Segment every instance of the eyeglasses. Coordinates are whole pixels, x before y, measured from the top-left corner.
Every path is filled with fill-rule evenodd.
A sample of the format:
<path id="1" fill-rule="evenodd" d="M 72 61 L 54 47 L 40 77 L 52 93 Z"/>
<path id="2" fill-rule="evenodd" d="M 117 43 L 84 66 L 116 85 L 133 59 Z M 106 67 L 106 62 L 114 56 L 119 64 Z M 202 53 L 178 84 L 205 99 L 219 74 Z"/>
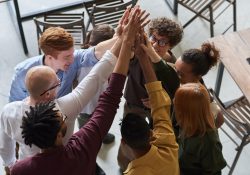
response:
<path id="1" fill-rule="evenodd" d="M 42 93 L 39 95 L 41 96 L 48 92 L 49 91 L 54 89 L 60 86 L 61 86 L 61 82 L 59 82 L 59 83 L 54 86 L 53 86 L 50 88 L 46 90 Z"/>
<path id="2" fill-rule="evenodd" d="M 158 40 L 154 35 L 151 35 L 149 38 L 151 42 L 155 43 L 156 41 L 157 43 L 160 47 L 162 47 L 166 46 L 169 42 L 164 39 L 162 39 Z"/>

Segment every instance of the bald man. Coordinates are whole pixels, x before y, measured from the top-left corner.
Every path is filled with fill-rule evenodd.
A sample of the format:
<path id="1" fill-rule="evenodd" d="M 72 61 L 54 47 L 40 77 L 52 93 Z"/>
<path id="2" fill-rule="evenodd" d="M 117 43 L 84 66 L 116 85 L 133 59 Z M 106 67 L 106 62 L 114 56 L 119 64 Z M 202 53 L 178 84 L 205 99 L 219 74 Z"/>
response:
<path id="1" fill-rule="evenodd" d="M 30 107 L 43 102 L 54 100 L 58 109 L 65 115 L 68 117 L 66 121 L 67 127 L 67 132 L 63 140 L 65 145 L 72 134 L 73 134 L 74 124 L 76 117 L 93 96 L 101 85 L 106 81 L 113 70 L 119 51 L 119 47 L 115 46 L 111 50 L 106 52 L 103 57 L 94 67 L 91 71 L 79 84 L 72 92 L 67 95 L 57 99 L 55 99 L 60 82 L 54 70 L 47 66 L 35 66 L 28 71 L 25 79 L 25 83 L 30 95 L 22 101 L 15 101 L 4 106 L 0 116 L 0 155 L 3 160 L 4 165 L 7 169 L 13 165 L 16 161 L 15 152 L 15 144 L 17 141 L 20 145 L 19 158 L 22 159 L 40 152 L 39 148 L 33 145 L 30 147 L 25 144 L 21 135 L 21 122 L 22 118 L 25 114 L 25 111 L 29 111 Z"/>

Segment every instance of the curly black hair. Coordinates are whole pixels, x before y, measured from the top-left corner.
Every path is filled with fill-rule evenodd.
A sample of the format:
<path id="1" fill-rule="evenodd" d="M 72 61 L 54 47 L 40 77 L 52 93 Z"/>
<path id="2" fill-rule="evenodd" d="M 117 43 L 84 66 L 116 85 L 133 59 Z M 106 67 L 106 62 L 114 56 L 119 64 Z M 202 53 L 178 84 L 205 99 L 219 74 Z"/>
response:
<path id="1" fill-rule="evenodd" d="M 57 136 L 57 134 L 60 130 L 61 124 L 60 126 L 60 122 L 58 119 L 58 110 L 55 110 L 55 103 L 53 102 L 49 102 L 45 103 L 42 103 L 34 106 L 34 107 L 30 106 L 30 111 L 25 111 L 27 117 L 23 116 L 21 128 L 22 128 L 22 138 L 24 138 L 24 142 L 25 144 L 30 146 L 31 148 L 32 144 L 33 144 L 37 146 L 42 149 L 45 149 L 54 146 L 55 141 Z"/>
<path id="2" fill-rule="evenodd" d="M 216 65 L 220 58 L 220 54 L 218 49 L 214 46 L 214 44 L 207 43 L 203 43 L 200 49 L 190 49 L 185 51 L 181 57 L 184 62 L 192 65 L 192 73 L 196 75 L 200 75 L 202 76 L 206 75 L 209 70 L 214 66 Z"/>
<path id="3" fill-rule="evenodd" d="M 136 114 L 130 113 L 128 113 L 124 118 L 121 123 L 121 133 L 122 137 L 125 141 L 127 145 L 134 149 L 143 149 L 147 147 L 150 143 L 150 127 L 149 125 L 144 118 Z"/>

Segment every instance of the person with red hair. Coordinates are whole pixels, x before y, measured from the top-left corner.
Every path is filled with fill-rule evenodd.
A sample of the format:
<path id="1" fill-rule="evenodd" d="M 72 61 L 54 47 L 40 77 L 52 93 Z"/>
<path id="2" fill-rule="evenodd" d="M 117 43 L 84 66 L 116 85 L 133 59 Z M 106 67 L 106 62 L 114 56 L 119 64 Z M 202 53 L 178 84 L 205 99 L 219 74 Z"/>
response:
<path id="1" fill-rule="evenodd" d="M 178 138 L 179 146 L 179 162 L 182 175 L 190 174 L 194 175 L 207 174 L 213 175 L 214 174 L 221 174 L 221 171 L 227 164 L 223 156 L 222 151 L 222 145 L 220 141 L 217 129 L 215 125 L 214 118 L 210 108 L 210 98 L 206 88 L 202 84 L 198 83 L 188 83 L 181 86 L 176 92 L 174 100 L 174 105 L 175 115 L 177 123 L 180 127 L 180 134 Z"/>

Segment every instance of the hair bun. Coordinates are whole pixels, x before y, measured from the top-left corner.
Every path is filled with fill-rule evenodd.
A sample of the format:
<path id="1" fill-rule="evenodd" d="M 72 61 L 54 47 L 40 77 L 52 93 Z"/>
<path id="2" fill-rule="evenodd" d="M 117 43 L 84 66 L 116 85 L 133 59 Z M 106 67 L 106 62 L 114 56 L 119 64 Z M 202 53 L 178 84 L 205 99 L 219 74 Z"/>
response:
<path id="1" fill-rule="evenodd" d="M 207 43 L 203 43 L 201 47 L 201 50 L 207 58 L 210 65 L 209 67 L 211 68 L 212 66 L 216 65 L 220 57 L 219 50 L 216 48 L 215 48 L 214 44 Z"/>

